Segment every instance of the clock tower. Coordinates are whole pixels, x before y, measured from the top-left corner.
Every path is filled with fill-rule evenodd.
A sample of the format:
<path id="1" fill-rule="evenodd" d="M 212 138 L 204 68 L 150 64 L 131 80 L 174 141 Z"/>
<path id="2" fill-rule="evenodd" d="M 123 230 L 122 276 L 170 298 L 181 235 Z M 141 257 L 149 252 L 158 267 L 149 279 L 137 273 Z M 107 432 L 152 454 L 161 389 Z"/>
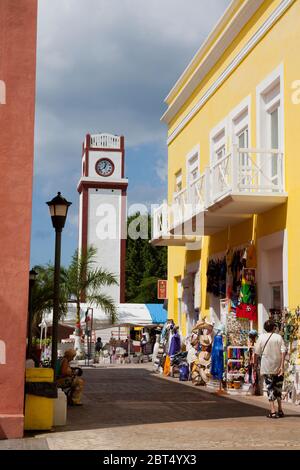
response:
<path id="1" fill-rule="evenodd" d="M 85 252 L 88 246 L 92 245 L 97 249 L 96 262 L 97 267 L 104 269 L 117 276 L 118 286 L 105 287 L 105 293 L 113 298 L 117 304 L 125 302 L 125 267 L 127 223 L 126 218 L 126 209 L 128 180 L 124 176 L 124 160 L 125 154 L 124 137 L 107 134 L 86 135 L 82 151 L 82 172 L 78 187 L 80 197 L 79 212 L 79 252 Z"/>

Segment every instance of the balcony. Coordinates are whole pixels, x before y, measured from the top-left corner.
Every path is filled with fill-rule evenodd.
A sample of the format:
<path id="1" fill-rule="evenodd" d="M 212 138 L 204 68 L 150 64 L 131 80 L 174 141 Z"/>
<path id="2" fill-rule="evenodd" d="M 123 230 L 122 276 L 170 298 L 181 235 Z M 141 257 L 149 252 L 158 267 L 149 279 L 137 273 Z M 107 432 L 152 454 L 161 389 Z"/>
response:
<path id="1" fill-rule="evenodd" d="M 287 194 L 284 190 L 284 156 L 281 151 L 274 149 L 262 149 L 240 148 L 233 146 L 232 150 L 222 158 L 206 168 L 204 173 L 195 180 L 186 188 L 174 195 L 173 205 L 169 208 L 165 205 L 160 207 L 155 214 L 154 220 L 153 243 L 160 236 L 174 235 L 174 245 L 183 242 L 187 238 L 194 236 L 210 235 L 224 229 L 229 225 L 234 225 L 239 223 L 255 214 L 266 212 L 276 206 L 284 203 L 287 199 Z"/>
<path id="2" fill-rule="evenodd" d="M 163 204 L 154 210 L 152 215 L 153 233 L 153 237 L 151 243 L 155 246 L 185 246 L 190 243 L 194 243 L 198 240 L 196 236 L 185 236 L 182 234 L 172 233 L 170 229 L 173 218 L 171 215 L 169 207 L 166 201 Z M 181 219 L 177 218 L 179 223 Z"/>

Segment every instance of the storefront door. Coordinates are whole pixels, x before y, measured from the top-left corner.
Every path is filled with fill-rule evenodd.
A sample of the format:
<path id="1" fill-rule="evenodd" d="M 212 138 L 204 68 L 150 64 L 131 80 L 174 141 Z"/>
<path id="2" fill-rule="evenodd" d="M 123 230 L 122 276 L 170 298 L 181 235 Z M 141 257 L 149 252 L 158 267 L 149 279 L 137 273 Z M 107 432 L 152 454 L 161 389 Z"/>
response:
<path id="1" fill-rule="evenodd" d="M 269 313 L 270 309 L 280 309 L 285 305 L 284 292 L 287 290 L 285 284 L 288 281 L 283 279 L 284 253 L 284 231 L 269 235 L 258 240 L 258 266 L 257 271 L 258 309 L 258 328 L 261 333 L 263 330 L 263 325 L 266 320 L 269 319 Z"/>

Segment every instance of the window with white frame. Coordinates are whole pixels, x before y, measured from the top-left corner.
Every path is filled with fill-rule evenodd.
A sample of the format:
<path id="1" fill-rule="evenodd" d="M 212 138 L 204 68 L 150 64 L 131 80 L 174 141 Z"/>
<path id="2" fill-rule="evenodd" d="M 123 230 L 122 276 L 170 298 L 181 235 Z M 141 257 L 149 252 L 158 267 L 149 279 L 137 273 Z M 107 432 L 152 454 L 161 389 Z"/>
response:
<path id="1" fill-rule="evenodd" d="M 279 68 L 274 73 L 258 86 L 257 91 L 258 119 L 258 136 L 259 146 L 264 149 L 271 151 L 260 156 L 262 172 L 261 180 L 266 189 L 276 190 L 281 185 L 283 180 L 282 173 L 282 156 L 284 124 L 283 123 L 283 106 L 282 75 Z"/>
<path id="2" fill-rule="evenodd" d="M 190 184 L 198 178 L 199 174 L 199 160 L 198 151 L 197 153 L 192 156 L 192 157 L 188 159 L 188 180 L 189 184 Z"/>
<path id="3" fill-rule="evenodd" d="M 249 144 L 249 117 L 248 106 L 245 108 L 235 116 L 234 116 L 232 120 L 233 136 L 232 135 L 233 143 L 236 144 L 240 148 L 247 148 Z"/>
<path id="4" fill-rule="evenodd" d="M 232 163 L 238 165 L 238 169 L 239 181 L 240 189 L 247 191 L 251 186 L 252 178 L 253 176 L 251 170 L 251 162 L 249 153 L 245 150 L 249 148 L 249 98 L 242 103 L 233 111 L 231 115 L 232 137 L 232 143 L 238 148 L 237 161 Z"/>
<path id="5" fill-rule="evenodd" d="M 281 103 L 280 96 L 280 80 L 279 77 L 273 85 L 271 89 L 262 94 L 262 110 L 263 118 L 262 124 L 265 129 L 265 134 L 260 137 L 265 138 L 266 142 L 267 148 L 276 149 L 280 149 L 280 131 L 279 127 L 280 123 Z"/>
<path id="6" fill-rule="evenodd" d="M 224 157 L 226 153 L 226 133 L 225 128 L 222 128 L 212 139 L 212 152 L 213 162 L 217 162 L 218 161 Z"/>
<path id="7" fill-rule="evenodd" d="M 277 309 L 279 310 L 283 308 L 283 293 L 282 295 L 283 287 L 283 283 L 281 282 L 277 283 L 271 283 L 271 308 Z"/>
<path id="8" fill-rule="evenodd" d="M 212 178 L 212 186 L 211 190 L 215 197 L 219 197 L 228 191 L 229 174 L 230 172 L 229 163 L 230 163 L 228 158 L 226 158 L 226 151 L 227 127 L 226 125 L 227 121 L 224 121 L 217 126 L 210 134 L 211 150 Z"/>
<path id="9" fill-rule="evenodd" d="M 192 204 L 197 204 L 198 200 L 197 187 L 197 180 L 200 175 L 199 160 L 199 149 L 195 149 L 187 155 L 186 160 L 187 179 L 188 197 L 188 202 Z"/>
<path id="10" fill-rule="evenodd" d="M 182 174 L 182 170 L 179 170 L 175 175 L 175 193 L 179 193 L 183 188 Z"/>

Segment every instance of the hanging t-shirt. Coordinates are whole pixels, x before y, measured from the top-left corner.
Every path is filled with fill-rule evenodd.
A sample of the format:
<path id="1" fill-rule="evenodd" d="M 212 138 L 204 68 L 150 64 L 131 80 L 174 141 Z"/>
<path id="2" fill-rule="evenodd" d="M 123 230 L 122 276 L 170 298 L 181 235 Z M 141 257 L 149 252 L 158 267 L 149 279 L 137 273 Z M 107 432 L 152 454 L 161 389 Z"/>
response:
<path id="1" fill-rule="evenodd" d="M 254 321 L 258 320 L 257 319 L 257 309 L 256 305 L 241 303 L 236 306 L 236 317 L 239 318 L 248 319 Z"/>
<path id="2" fill-rule="evenodd" d="M 246 304 L 254 304 L 255 302 L 255 286 L 252 285 L 248 283 L 243 279 L 240 291 L 240 302 Z"/>

